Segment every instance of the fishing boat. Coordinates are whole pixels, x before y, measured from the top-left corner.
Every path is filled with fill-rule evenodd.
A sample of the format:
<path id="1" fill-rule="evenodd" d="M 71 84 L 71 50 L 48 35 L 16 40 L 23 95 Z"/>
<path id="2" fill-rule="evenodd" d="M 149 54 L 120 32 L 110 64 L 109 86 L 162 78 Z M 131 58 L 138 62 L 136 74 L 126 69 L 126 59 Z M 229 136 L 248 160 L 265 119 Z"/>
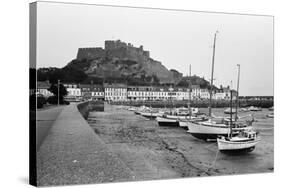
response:
<path id="1" fill-rule="evenodd" d="M 239 135 L 232 137 L 221 137 L 217 138 L 218 148 L 221 152 L 250 152 L 254 150 L 257 143 L 258 144 L 261 140 L 256 131 L 251 130 L 253 131 L 241 131 Z"/>
<path id="2" fill-rule="evenodd" d="M 235 136 L 233 136 L 232 119 L 232 113 L 230 113 L 230 119 L 229 134 L 226 136 L 221 136 L 217 138 L 217 142 L 219 151 L 223 152 L 227 152 L 231 153 L 236 152 L 250 152 L 254 150 L 255 149 L 255 145 L 260 142 L 261 139 L 258 137 L 258 133 L 253 130 L 254 129 L 249 130 L 245 130 L 241 131 Z M 232 91 L 231 93 L 231 104 L 232 102 Z"/>

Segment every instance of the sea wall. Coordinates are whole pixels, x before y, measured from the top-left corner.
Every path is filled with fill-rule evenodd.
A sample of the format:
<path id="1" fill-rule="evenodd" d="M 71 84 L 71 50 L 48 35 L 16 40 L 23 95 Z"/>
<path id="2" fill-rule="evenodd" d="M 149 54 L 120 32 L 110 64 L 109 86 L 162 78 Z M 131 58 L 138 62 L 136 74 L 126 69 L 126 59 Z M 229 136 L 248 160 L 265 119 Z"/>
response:
<path id="1" fill-rule="evenodd" d="M 104 111 L 104 102 L 102 101 L 86 101 L 88 102 L 83 102 L 77 105 L 77 107 L 82 116 L 86 119 L 88 118 L 88 115 L 90 111 Z"/>
<path id="2" fill-rule="evenodd" d="M 62 111 L 56 119 L 47 136 L 43 142 L 37 154 L 36 168 L 37 172 L 37 186 L 47 186 L 77 184 L 83 184 L 109 182 L 114 180 L 125 181 L 132 181 L 134 178 L 132 171 L 113 153 L 92 129 L 80 113 L 86 114 L 91 109 L 97 109 L 96 107 L 92 107 L 90 102 L 87 102 L 79 104 L 79 111 L 76 104 L 66 105 Z"/>

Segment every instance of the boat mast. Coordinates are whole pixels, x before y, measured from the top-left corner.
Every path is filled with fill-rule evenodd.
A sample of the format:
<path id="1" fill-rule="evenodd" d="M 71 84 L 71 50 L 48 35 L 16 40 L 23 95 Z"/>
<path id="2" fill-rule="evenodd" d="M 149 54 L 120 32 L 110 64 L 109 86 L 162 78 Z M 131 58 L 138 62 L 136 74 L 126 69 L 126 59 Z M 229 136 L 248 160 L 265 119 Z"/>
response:
<path id="1" fill-rule="evenodd" d="M 232 90 L 230 90 L 230 126 L 229 124 L 230 128 L 230 139 L 232 136 Z"/>
<path id="2" fill-rule="evenodd" d="M 239 95 L 239 87 L 240 73 L 240 64 L 237 64 L 238 68 L 238 74 L 237 89 L 236 104 L 236 108 L 235 121 L 237 121 L 238 117 L 238 109 Z"/>
<path id="3" fill-rule="evenodd" d="M 190 107 L 191 103 L 191 63 L 189 66 L 189 101 L 188 105 L 189 111 L 189 119 L 191 119 L 192 112 L 191 111 L 191 105 Z"/>
<path id="4" fill-rule="evenodd" d="M 218 31 L 216 31 L 214 35 L 213 51 L 212 61 L 212 65 L 211 78 L 210 93 L 209 108 L 209 115 L 211 118 L 212 111 L 211 107 L 212 97 L 213 81 L 214 65 L 215 55 L 215 51 L 216 39 Z"/>

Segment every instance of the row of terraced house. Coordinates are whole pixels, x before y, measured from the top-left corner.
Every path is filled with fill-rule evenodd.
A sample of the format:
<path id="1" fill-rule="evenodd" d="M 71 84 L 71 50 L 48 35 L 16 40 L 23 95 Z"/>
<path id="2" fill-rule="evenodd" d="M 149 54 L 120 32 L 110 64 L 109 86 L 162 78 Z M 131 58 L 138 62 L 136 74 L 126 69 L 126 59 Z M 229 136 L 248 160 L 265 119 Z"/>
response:
<path id="1" fill-rule="evenodd" d="M 149 100 L 189 100 L 190 95 L 192 100 L 198 100 L 209 99 L 210 95 L 209 90 L 200 88 L 199 85 L 192 85 L 191 89 L 184 87 L 178 87 L 144 86 L 130 86 L 123 84 L 108 84 L 106 83 L 102 85 L 86 84 L 66 83 L 62 83 L 66 89 L 68 93 L 65 98 L 70 101 L 73 100 L 94 100 L 117 101 L 128 101 L 132 100 L 136 101 Z M 222 100 L 230 100 L 230 91 L 229 87 L 222 87 L 213 91 L 213 99 Z M 47 97 L 53 95 L 48 90 L 50 83 L 46 82 L 37 82 L 37 92 Z M 188 92 L 191 90 L 191 93 Z"/>

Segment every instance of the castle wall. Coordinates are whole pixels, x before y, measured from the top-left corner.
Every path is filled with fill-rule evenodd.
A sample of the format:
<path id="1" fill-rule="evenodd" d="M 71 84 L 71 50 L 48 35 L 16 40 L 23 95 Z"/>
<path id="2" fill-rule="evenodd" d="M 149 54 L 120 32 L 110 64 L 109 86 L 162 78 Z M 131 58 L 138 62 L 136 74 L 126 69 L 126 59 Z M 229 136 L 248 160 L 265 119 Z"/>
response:
<path id="1" fill-rule="evenodd" d="M 92 59 L 98 58 L 105 57 L 105 50 L 102 48 L 79 48 L 78 51 L 77 55 L 77 59 L 81 59 L 85 58 Z"/>
<path id="2" fill-rule="evenodd" d="M 100 58 L 105 56 L 113 58 L 114 57 L 121 58 L 125 58 L 137 61 L 145 61 L 149 59 L 149 51 L 145 51 L 143 50 L 143 46 L 138 47 L 134 47 L 131 43 L 126 43 L 119 40 L 114 41 L 112 40 L 106 40 L 105 43 L 105 49 L 101 48 L 79 48 L 78 51 L 77 55 L 77 59 L 81 59 L 85 58 L 90 59 Z"/>
<path id="3" fill-rule="evenodd" d="M 145 51 L 143 50 L 143 46 L 138 47 L 140 48 L 135 47 L 130 43 L 128 43 L 128 44 L 119 40 L 115 41 L 112 41 L 108 40 L 106 41 L 105 42 L 105 46 L 106 56 L 110 57 L 127 58 L 132 60 L 139 61 L 147 60 L 149 57 L 149 51 Z"/>

